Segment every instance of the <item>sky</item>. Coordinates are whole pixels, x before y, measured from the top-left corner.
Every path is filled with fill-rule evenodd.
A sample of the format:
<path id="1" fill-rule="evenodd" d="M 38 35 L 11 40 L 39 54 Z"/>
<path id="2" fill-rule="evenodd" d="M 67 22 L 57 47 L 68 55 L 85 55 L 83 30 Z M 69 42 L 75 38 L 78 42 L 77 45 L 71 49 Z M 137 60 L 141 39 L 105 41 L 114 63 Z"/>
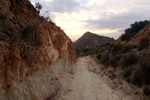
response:
<path id="1" fill-rule="evenodd" d="M 30 0 L 33 5 L 37 2 L 38 2 L 42 5 L 42 9 L 40 13 L 41 16 L 50 16 L 51 20 L 56 23 L 56 25 L 60 26 L 61 28 L 71 39 L 73 41 L 77 40 L 80 37 L 86 32 L 89 31 L 96 34 L 105 36 L 112 37 L 116 39 L 124 33 L 124 29 L 130 27 L 130 24 L 134 23 L 136 21 L 150 20 L 150 0 Z M 47 11 L 49 14 L 44 13 Z"/>

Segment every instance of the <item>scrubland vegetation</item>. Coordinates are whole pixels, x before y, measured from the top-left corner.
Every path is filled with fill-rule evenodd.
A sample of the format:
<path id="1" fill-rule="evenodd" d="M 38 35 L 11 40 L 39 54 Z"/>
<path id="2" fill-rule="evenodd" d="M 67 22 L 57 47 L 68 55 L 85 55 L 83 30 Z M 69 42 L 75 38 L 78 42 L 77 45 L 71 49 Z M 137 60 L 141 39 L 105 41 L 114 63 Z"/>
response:
<path id="1" fill-rule="evenodd" d="M 150 48 L 149 41 L 150 41 L 149 38 L 144 38 L 136 42 L 140 42 L 136 45 L 132 44 L 128 44 L 127 41 L 128 41 L 132 40 L 136 35 L 139 31 L 149 24 L 149 21 L 145 20 L 145 21 L 136 22 L 133 24 L 131 24 L 130 28 L 125 29 L 125 34 L 121 36 L 121 41 L 120 43 L 106 43 L 91 50 L 85 50 L 85 55 L 94 55 L 97 59 L 98 62 L 108 67 L 110 66 L 116 68 L 121 68 L 123 72 L 122 75 L 124 79 L 128 82 L 136 85 L 139 87 L 143 88 L 143 92 L 146 96 L 150 95 L 150 55 L 149 46 Z M 122 43 L 121 43 L 122 41 L 126 41 L 126 42 Z"/>

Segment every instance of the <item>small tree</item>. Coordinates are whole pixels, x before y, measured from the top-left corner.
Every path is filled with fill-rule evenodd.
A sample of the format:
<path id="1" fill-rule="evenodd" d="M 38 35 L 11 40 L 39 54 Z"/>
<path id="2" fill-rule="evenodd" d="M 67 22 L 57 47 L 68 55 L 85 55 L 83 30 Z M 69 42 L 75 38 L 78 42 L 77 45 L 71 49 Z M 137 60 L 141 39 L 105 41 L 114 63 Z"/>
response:
<path id="1" fill-rule="evenodd" d="M 52 11 L 45 11 L 44 15 L 43 16 L 43 17 L 46 21 L 51 22 L 50 13 Z"/>
<path id="2" fill-rule="evenodd" d="M 130 28 L 125 29 L 125 33 L 127 34 L 122 35 L 122 40 L 125 41 L 126 39 L 126 41 L 130 40 L 141 30 L 150 23 L 150 21 L 148 20 L 144 20 L 146 21 L 142 21 L 136 22 L 130 25 Z"/>
<path id="3" fill-rule="evenodd" d="M 42 5 L 38 2 L 35 3 L 35 7 L 39 12 L 42 8 Z"/>

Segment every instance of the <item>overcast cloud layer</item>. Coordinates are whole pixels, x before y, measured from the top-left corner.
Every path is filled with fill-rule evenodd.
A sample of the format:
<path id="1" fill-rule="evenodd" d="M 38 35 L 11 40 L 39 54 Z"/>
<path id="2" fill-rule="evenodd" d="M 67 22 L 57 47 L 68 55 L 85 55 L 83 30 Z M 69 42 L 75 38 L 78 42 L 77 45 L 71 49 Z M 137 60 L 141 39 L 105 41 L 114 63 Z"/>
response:
<path id="1" fill-rule="evenodd" d="M 34 4 L 35 2 L 39 2 L 42 4 L 43 8 L 40 15 L 44 14 L 44 11 L 49 10 L 51 11 L 51 17 L 56 23 L 58 25 L 64 29 L 68 36 L 73 40 L 75 40 L 83 34 L 82 32 L 90 31 L 101 34 L 101 35 L 105 35 L 116 38 L 122 34 L 124 29 L 130 26 L 130 24 L 134 23 L 136 21 L 146 20 L 150 20 L 150 0 L 29 0 Z"/>

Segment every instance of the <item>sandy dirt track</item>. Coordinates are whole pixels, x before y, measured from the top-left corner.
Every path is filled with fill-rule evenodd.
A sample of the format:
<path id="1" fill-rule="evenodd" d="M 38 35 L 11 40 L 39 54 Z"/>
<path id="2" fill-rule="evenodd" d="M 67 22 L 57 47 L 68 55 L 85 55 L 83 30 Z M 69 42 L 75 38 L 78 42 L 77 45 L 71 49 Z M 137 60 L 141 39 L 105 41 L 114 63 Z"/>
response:
<path id="1" fill-rule="evenodd" d="M 57 100 L 143 100 L 138 97 L 134 95 L 128 94 L 122 91 L 117 90 L 112 88 L 110 81 L 105 77 L 101 77 L 101 75 L 94 73 L 94 68 L 95 70 L 99 68 L 95 61 L 89 57 L 82 57 L 84 58 L 79 58 L 76 63 L 73 67 L 74 68 L 70 75 L 69 74 L 65 74 L 61 77 L 63 77 L 61 81 L 62 85 L 62 87 L 61 91 L 59 95 L 56 99 Z"/>

